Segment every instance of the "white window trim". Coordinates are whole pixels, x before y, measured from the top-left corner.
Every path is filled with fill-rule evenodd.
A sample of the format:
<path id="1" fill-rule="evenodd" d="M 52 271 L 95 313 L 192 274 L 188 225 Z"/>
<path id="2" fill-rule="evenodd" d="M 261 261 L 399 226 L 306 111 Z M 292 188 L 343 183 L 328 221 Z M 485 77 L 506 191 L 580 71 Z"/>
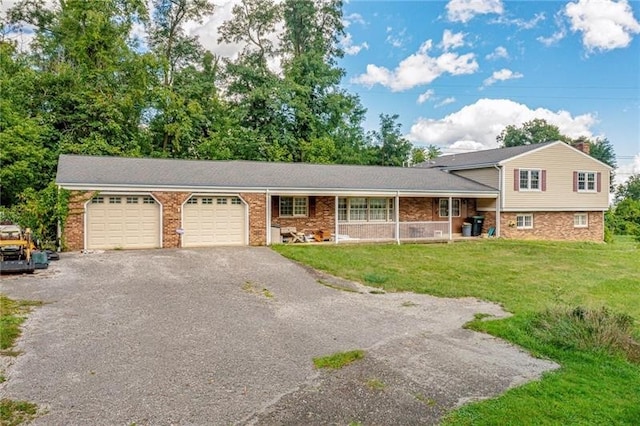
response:
<path id="1" fill-rule="evenodd" d="M 579 212 L 574 214 L 574 228 L 588 228 L 588 213 Z M 577 223 L 576 219 L 579 217 L 584 217 L 584 223 Z M 578 222 L 582 222 L 582 220 L 578 220 Z"/>
<path id="2" fill-rule="evenodd" d="M 532 213 L 525 213 L 521 214 L 517 214 L 516 217 L 516 229 L 533 229 L 534 227 L 534 218 Z M 519 217 L 523 217 L 523 226 L 518 226 L 518 219 Z M 531 219 L 531 225 L 529 226 L 526 225 L 526 217 L 530 217 Z"/>
<path id="3" fill-rule="evenodd" d="M 296 217 L 309 217 L 309 197 L 280 196 L 278 207 L 279 217 L 289 218 Z M 282 214 L 282 199 L 291 199 L 291 214 Z M 305 214 L 295 214 L 296 208 L 296 200 L 304 200 Z M 300 207 L 300 205 L 297 206 Z"/>
<path id="4" fill-rule="evenodd" d="M 339 223 L 367 223 L 371 222 L 376 223 L 389 223 L 395 221 L 395 214 L 394 210 L 395 206 L 395 199 L 388 197 L 340 197 L 338 201 L 339 205 L 337 209 L 340 215 L 340 204 L 342 200 L 346 201 L 346 220 L 339 219 Z M 364 207 L 366 219 L 362 220 L 351 220 L 351 200 L 354 199 L 362 199 L 361 198 L 365 200 L 366 207 Z M 384 199 L 386 203 L 385 213 L 386 219 L 371 219 L 371 206 L 370 199 Z"/>
<path id="5" fill-rule="evenodd" d="M 576 186 L 577 192 L 584 193 L 597 193 L 597 172 L 591 171 L 585 171 L 581 170 L 577 172 L 577 179 Z M 593 175 L 594 180 L 593 181 L 594 185 L 594 189 L 588 189 L 588 177 L 590 174 Z M 580 190 L 580 174 L 584 174 L 585 178 L 584 182 L 585 184 L 585 188 Z"/>
<path id="6" fill-rule="evenodd" d="M 541 192 L 542 182 L 542 169 L 530 168 L 523 168 L 519 169 L 518 178 L 518 185 L 519 191 L 526 192 Z M 538 188 L 531 188 L 531 171 L 538 171 Z M 523 188 L 521 185 L 520 175 L 523 171 L 527 171 L 527 182 L 528 186 Z"/>
<path id="7" fill-rule="evenodd" d="M 449 208 L 448 203 L 449 199 L 447 198 L 439 198 L 438 201 L 438 213 L 439 217 L 444 218 L 448 218 L 449 216 Z M 453 212 L 454 210 L 453 206 L 457 201 L 458 205 L 458 214 L 453 214 L 452 217 L 461 217 L 461 208 L 462 204 L 460 198 L 453 198 L 452 201 L 451 211 Z M 442 215 L 441 206 L 441 204 L 443 201 L 447 203 L 447 205 L 446 209 L 447 213 L 446 215 Z"/>

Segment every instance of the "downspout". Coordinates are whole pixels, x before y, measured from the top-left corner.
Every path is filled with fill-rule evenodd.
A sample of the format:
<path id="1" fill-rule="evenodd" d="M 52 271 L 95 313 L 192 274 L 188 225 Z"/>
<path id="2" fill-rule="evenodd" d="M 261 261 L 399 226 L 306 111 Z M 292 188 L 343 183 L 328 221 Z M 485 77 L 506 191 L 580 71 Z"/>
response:
<path id="1" fill-rule="evenodd" d="M 396 194 L 394 202 L 395 204 L 395 227 L 396 241 L 399 246 L 400 242 L 400 233 L 399 212 L 399 191 L 396 191 Z"/>
<path id="2" fill-rule="evenodd" d="M 266 189 L 266 225 L 266 245 L 269 246 L 272 244 L 271 237 L 271 198 L 270 194 L 269 189 Z"/>
<path id="3" fill-rule="evenodd" d="M 449 196 L 448 201 L 448 215 L 449 241 L 453 241 L 452 230 L 452 196 Z"/>
<path id="4" fill-rule="evenodd" d="M 339 219 L 339 198 L 336 194 L 335 199 L 334 219 L 335 225 L 334 236 L 335 234 L 334 240 L 335 244 L 338 244 L 338 239 L 339 233 L 338 235 L 339 227 L 338 221 Z"/>
<path id="5" fill-rule="evenodd" d="M 501 210 L 503 202 L 502 203 L 503 191 L 503 170 L 500 166 L 494 165 L 499 174 L 499 186 L 498 191 L 499 189 L 499 194 L 496 200 L 496 223 L 495 238 L 500 237 Z"/>

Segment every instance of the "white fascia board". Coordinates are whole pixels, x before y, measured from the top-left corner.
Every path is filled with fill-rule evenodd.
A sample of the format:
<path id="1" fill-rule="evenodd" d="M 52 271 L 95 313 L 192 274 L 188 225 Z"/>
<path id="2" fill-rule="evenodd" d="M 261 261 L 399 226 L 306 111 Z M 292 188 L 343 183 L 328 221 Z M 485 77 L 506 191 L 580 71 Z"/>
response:
<path id="1" fill-rule="evenodd" d="M 564 142 L 560 141 L 556 141 L 556 142 L 537 148 L 504 160 L 499 163 L 500 165 L 504 165 L 504 164 L 516 159 L 523 157 L 535 152 L 551 147 L 559 145 L 564 146 L 568 149 L 583 156 L 604 167 L 609 170 L 613 170 L 613 167 L 610 166 L 591 156 Z"/>
<path id="2" fill-rule="evenodd" d="M 109 192 L 113 193 L 118 192 L 189 192 L 201 194 L 214 193 L 226 194 L 249 193 L 269 193 L 273 195 L 298 195 L 302 196 L 315 195 L 333 196 L 337 195 L 348 196 L 395 196 L 398 192 L 401 196 L 440 197 L 452 196 L 456 197 L 497 198 L 498 191 L 444 191 L 400 191 L 392 189 L 383 190 L 369 189 L 353 189 L 289 188 L 265 188 L 211 187 L 175 187 L 169 186 L 163 187 L 139 185 L 134 186 L 112 185 L 68 184 L 62 182 L 57 184 L 68 190 L 75 190 Z"/>

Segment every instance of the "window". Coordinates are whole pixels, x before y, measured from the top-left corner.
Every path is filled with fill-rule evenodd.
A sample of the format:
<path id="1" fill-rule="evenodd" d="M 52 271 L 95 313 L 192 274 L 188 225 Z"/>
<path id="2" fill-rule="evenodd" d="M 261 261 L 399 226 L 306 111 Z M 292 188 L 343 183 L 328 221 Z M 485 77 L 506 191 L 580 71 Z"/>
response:
<path id="1" fill-rule="evenodd" d="M 145 196 L 144 198 L 143 196 L 143 204 L 155 204 L 155 200 L 154 198 L 149 196 Z"/>
<path id="2" fill-rule="evenodd" d="M 126 197 L 126 203 L 129 204 L 138 204 L 138 197 Z"/>
<path id="3" fill-rule="evenodd" d="M 532 229 L 533 227 L 533 215 L 531 214 L 521 214 L 516 216 L 516 225 L 517 229 Z"/>
<path id="4" fill-rule="evenodd" d="M 104 198 L 102 197 L 93 197 L 91 201 L 92 204 L 103 204 L 104 202 Z"/>
<path id="5" fill-rule="evenodd" d="M 587 192 L 596 191 L 596 172 L 577 172 L 577 189 L 580 193 L 580 191 Z"/>
<path id="6" fill-rule="evenodd" d="M 234 197 L 232 198 L 231 199 L 231 204 L 234 205 L 241 205 L 242 203 L 239 197 Z"/>
<path id="7" fill-rule="evenodd" d="M 191 197 L 193 198 L 188 199 L 186 203 L 187 204 L 197 204 L 197 198 Z"/>
<path id="8" fill-rule="evenodd" d="M 201 204 L 206 205 L 212 205 L 213 203 L 213 198 L 202 198 L 201 200 Z"/>
<path id="9" fill-rule="evenodd" d="M 441 198 L 439 201 L 439 217 L 449 217 L 449 206 L 448 204 L 449 200 L 445 198 Z M 460 217 L 460 199 L 452 199 L 452 217 Z"/>
<path id="10" fill-rule="evenodd" d="M 109 197 L 109 204 L 120 204 L 121 202 L 121 197 Z"/>
<path id="11" fill-rule="evenodd" d="M 588 227 L 588 214 L 586 213 L 576 213 L 574 216 L 574 227 L 577 228 L 583 228 Z"/>
<path id="12" fill-rule="evenodd" d="M 279 212 L 281 217 L 304 217 L 308 216 L 308 197 L 280 197 Z"/>
<path id="13" fill-rule="evenodd" d="M 539 170 L 519 169 L 519 190 L 527 190 L 538 191 L 542 188 L 540 187 L 541 171 Z"/>
<path id="14" fill-rule="evenodd" d="M 366 222 L 364 221 L 378 222 L 395 221 L 394 208 L 394 198 L 375 198 L 355 197 L 353 198 L 340 198 L 338 201 L 338 221 L 343 222 Z"/>
<path id="15" fill-rule="evenodd" d="M 217 198 L 216 200 L 216 204 L 219 205 L 226 205 L 227 203 L 227 199 L 225 198 Z"/>

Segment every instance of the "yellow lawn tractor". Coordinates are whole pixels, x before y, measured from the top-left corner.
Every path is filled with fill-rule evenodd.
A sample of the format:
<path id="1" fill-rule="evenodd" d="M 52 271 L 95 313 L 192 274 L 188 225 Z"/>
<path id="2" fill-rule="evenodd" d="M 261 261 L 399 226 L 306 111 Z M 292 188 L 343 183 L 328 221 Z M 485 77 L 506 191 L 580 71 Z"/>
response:
<path id="1" fill-rule="evenodd" d="M 10 224 L 0 225 L 0 273 L 33 273 L 36 267 L 36 263 L 33 255 L 35 248 L 31 238 L 31 232 L 28 228 L 23 232 L 19 226 Z"/>

